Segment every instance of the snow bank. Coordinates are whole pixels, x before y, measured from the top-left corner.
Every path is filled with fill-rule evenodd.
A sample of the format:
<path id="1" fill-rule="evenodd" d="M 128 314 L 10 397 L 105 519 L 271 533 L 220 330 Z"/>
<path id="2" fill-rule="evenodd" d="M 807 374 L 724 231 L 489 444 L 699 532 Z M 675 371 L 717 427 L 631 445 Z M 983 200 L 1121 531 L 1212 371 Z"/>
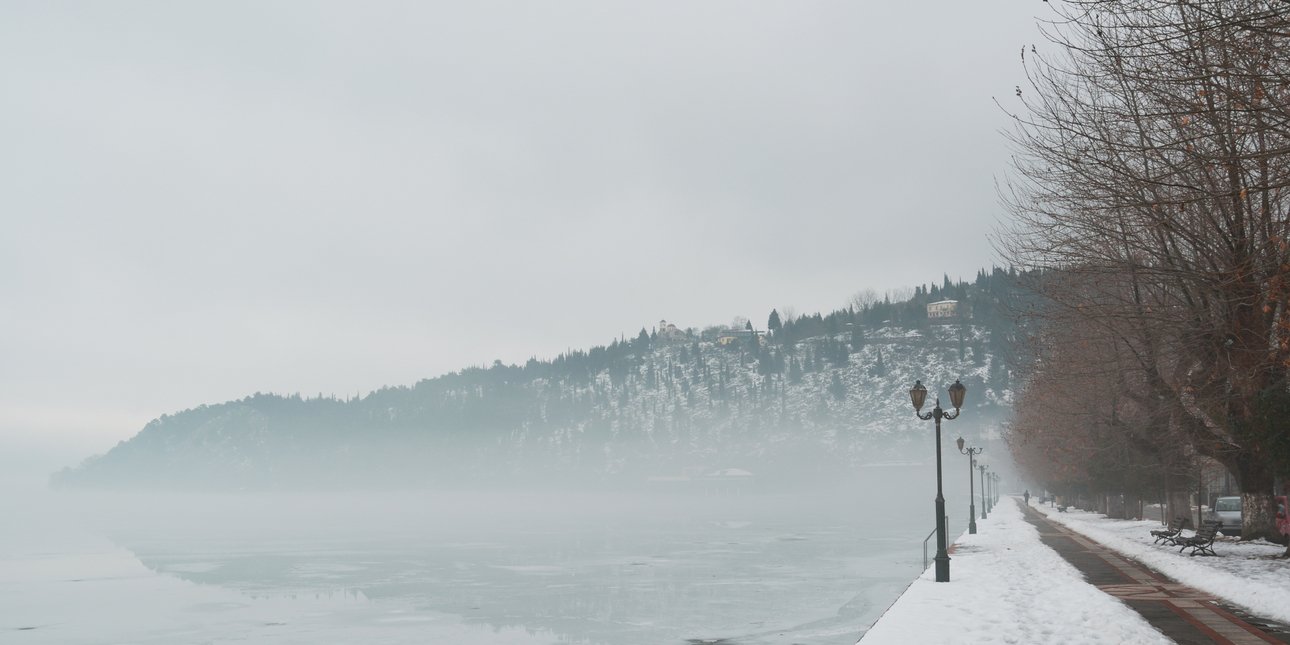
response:
<path id="1" fill-rule="evenodd" d="M 1137 644 L 1172 643 L 1130 608 L 1084 581 L 1082 575 L 1056 552 L 1043 545 L 1035 528 L 1023 520 L 1019 500 L 1003 499 L 987 520 L 978 520 L 978 534 L 959 536 L 951 561 L 951 583 L 935 583 L 933 569 L 927 569 L 861 639 L 864 645 L 923 643 L 1133 643 Z"/>
<path id="2" fill-rule="evenodd" d="M 1162 527 L 1157 521 L 1113 520 L 1102 515 L 1070 509 L 1064 513 L 1036 503 L 1032 505 L 1053 520 L 1178 581 L 1242 607 L 1256 614 L 1282 622 L 1290 621 L 1290 561 L 1279 557 L 1286 548 L 1265 541 L 1241 542 L 1233 538 L 1219 538 L 1213 545 L 1218 557 L 1191 556 L 1179 553 L 1179 548 L 1155 544 L 1148 531 Z"/>

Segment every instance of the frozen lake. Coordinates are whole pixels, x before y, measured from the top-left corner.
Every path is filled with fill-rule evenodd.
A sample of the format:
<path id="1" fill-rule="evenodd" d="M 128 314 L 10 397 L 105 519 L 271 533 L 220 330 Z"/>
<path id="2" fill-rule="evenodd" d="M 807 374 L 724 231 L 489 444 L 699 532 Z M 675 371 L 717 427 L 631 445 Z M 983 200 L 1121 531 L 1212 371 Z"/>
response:
<path id="1" fill-rule="evenodd" d="M 113 495 L 32 493 L 2 504 L 12 529 L 0 535 L 0 633 L 6 643 L 559 643 L 668 644 L 852 643 L 922 569 L 921 543 L 931 526 L 933 487 L 910 500 L 844 490 L 832 499 L 808 493 L 773 495 L 475 493 L 117 497 Z M 962 520 L 951 515 L 951 532 L 961 531 Z"/>

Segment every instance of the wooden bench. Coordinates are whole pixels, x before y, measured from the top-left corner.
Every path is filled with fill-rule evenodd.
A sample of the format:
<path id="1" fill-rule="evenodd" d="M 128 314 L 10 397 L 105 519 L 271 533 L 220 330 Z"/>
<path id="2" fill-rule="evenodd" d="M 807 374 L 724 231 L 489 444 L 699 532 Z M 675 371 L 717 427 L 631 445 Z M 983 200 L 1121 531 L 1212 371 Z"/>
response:
<path id="1" fill-rule="evenodd" d="M 1198 531 L 1192 536 L 1175 538 L 1173 543 L 1181 545 L 1180 553 L 1188 548 L 1192 548 L 1191 556 L 1198 554 L 1216 556 L 1216 554 L 1212 549 L 1212 545 L 1221 524 L 1217 521 L 1206 521 Z"/>
<path id="2" fill-rule="evenodd" d="M 1179 516 L 1170 521 L 1166 529 L 1153 530 L 1149 532 L 1155 539 L 1157 545 L 1163 541 L 1169 544 L 1173 544 L 1175 539 L 1180 535 L 1186 522 L 1185 518 Z"/>

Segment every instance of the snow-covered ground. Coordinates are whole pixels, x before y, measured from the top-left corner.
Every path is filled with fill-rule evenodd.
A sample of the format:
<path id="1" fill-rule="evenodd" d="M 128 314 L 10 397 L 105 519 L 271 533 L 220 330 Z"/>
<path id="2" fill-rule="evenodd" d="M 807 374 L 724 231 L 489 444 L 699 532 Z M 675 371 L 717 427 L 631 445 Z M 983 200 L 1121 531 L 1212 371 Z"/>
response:
<path id="1" fill-rule="evenodd" d="M 1158 521 L 1110 520 L 1103 515 L 1071 509 L 1063 513 L 1032 500 L 1032 506 L 1047 514 L 1050 519 L 1059 523 L 1185 584 L 1214 595 L 1257 614 L 1283 622 L 1290 622 L 1290 604 L 1286 600 L 1290 595 L 1290 561 L 1280 557 L 1286 548 L 1265 541 L 1241 542 L 1234 538 L 1218 538 L 1214 547 L 1217 557 L 1190 556 L 1179 552 L 1179 548 L 1154 544 L 1149 531 L 1162 528 Z"/>
<path id="2" fill-rule="evenodd" d="M 1023 519 L 1019 500 L 1003 499 L 985 521 L 978 521 L 978 534 L 958 536 L 951 563 L 951 583 L 935 583 L 933 569 L 927 569 L 861 639 L 864 645 L 919 643 L 1126 643 L 1144 644 L 1172 642 L 1148 624 L 1139 614 L 1085 581 L 1079 571 L 1041 542 L 1037 530 Z"/>

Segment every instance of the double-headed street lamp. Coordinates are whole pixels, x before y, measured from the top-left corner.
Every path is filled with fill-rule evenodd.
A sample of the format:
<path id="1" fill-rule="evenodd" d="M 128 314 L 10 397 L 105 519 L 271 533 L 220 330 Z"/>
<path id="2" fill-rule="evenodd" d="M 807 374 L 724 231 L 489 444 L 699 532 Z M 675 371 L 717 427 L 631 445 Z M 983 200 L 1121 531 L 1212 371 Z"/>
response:
<path id="1" fill-rule="evenodd" d="M 949 557 L 947 553 L 947 535 L 943 492 L 942 488 L 941 419 L 953 420 L 959 416 L 966 389 L 958 380 L 948 388 L 950 400 L 954 408 L 954 413 L 947 413 L 941 407 L 937 396 L 934 409 L 926 414 L 921 413 L 927 392 L 919 379 L 910 391 L 911 401 L 915 409 L 917 417 L 923 420 L 935 420 L 937 495 L 935 500 L 936 518 L 937 551 L 934 559 L 935 565 L 935 582 L 949 582 Z"/>
<path id="2" fill-rule="evenodd" d="M 988 519 L 988 514 L 989 506 L 987 501 L 986 488 L 986 474 L 987 466 L 984 464 L 979 464 L 978 468 L 980 472 L 981 481 L 982 515 L 981 519 Z"/>
<path id="3" fill-rule="evenodd" d="M 970 492 L 969 496 L 970 508 L 969 534 L 974 534 L 978 531 L 975 519 L 975 505 L 974 501 L 975 497 L 974 484 L 975 455 L 982 453 L 983 448 L 977 447 L 965 447 L 965 440 L 960 436 L 956 441 L 958 448 L 961 453 L 969 456 L 969 476 Z"/>

